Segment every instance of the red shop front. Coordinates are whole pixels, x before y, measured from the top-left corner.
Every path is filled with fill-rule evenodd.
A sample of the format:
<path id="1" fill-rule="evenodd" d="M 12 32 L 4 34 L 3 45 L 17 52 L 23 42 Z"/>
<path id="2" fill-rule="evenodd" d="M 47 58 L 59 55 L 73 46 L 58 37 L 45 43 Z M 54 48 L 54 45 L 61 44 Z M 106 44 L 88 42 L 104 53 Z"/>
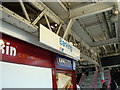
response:
<path id="1" fill-rule="evenodd" d="M 65 56 L 60 55 L 56 55 L 56 59 L 54 73 L 55 77 L 54 75 L 55 78 L 54 78 L 56 82 L 53 84 L 56 86 L 53 86 L 60 89 L 75 90 L 76 90 L 76 76 L 73 64 L 74 62 L 74 60 Z"/>
<path id="2" fill-rule="evenodd" d="M 0 64 L 2 67 L 2 87 L 5 88 L 54 88 L 55 90 L 58 88 L 67 88 L 76 89 L 76 85 L 75 70 L 73 70 L 73 64 L 74 60 L 70 58 L 61 55 L 57 55 L 54 53 L 45 49 L 41 48 L 29 43 L 23 41 L 13 37 L 9 36 L 5 34 L 2 34 L 2 38 L 0 38 L 0 57 Z"/>
<path id="3" fill-rule="evenodd" d="M 0 65 L 2 65 L 2 85 L 3 88 L 53 88 L 54 86 L 53 81 L 54 81 L 53 77 L 54 73 L 52 69 L 54 67 L 55 55 L 53 52 L 46 50 L 31 44 L 20 40 L 4 34 L 2 34 L 2 38 L 0 38 L 0 53 L 2 57 L 0 59 Z"/>

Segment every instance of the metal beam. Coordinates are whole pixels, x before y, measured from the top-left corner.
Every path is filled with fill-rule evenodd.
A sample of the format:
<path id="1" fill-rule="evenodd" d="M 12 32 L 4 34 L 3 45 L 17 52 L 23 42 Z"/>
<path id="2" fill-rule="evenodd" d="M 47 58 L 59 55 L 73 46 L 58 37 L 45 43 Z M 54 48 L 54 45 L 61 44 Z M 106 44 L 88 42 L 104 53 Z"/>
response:
<path id="1" fill-rule="evenodd" d="M 96 65 L 96 66 L 100 66 L 99 63 L 94 60 L 93 60 L 87 56 L 82 53 L 81 52 L 81 57 L 85 58 L 84 59 L 84 61 L 88 61 Z M 82 61 L 83 61 L 83 60 L 82 59 Z"/>
<path id="2" fill-rule="evenodd" d="M 80 17 L 91 15 L 96 14 L 107 11 L 111 10 L 113 8 L 114 2 L 112 3 L 111 1 L 110 3 L 104 2 L 105 3 L 101 2 L 95 2 L 97 3 L 93 3 L 82 7 L 79 7 L 71 9 L 70 14 L 70 18 L 82 18 Z"/>
<path id="3" fill-rule="evenodd" d="M 20 0 L 20 4 L 22 9 L 24 13 L 26 18 L 30 21 L 30 19 L 25 7 L 23 2 L 24 1 Z"/>
<path id="4" fill-rule="evenodd" d="M 101 22 L 102 31 L 106 39 L 110 38 L 109 37 L 106 29 L 105 28 L 104 20 L 103 19 L 101 15 L 99 14 L 97 14 L 97 16 L 99 20 L 100 24 Z"/>
<path id="5" fill-rule="evenodd" d="M 91 43 L 89 43 L 89 46 L 93 47 L 97 47 L 108 44 L 117 43 L 118 43 L 118 38 L 111 38 L 113 39 L 102 40 L 104 41 L 99 41 Z"/>
<path id="6" fill-rule="evenodd" d="M 61 7 L 68 13 L 68 9 L 66 7 L 62 2 L 63 1 L 57 0 Z"/>
<path id="7" fill-rule="evenodd" d="M 120 0 L 117 1 L 119 1 L 118 4 L 118 9 L 120 13 Z"/>
<path id="8" fill-rule="evenodd" d="M 116 37 L 118 38 L 119 37 L 118 32 L 118 22 L 116 22 L 115 25 Z"/>
<path id="9" fill-rule="evenodd" d="M 90 28 L 98 26 L 100 26 L 100 23 L 96 22 L 95 23 L 91 23 L 91 24 L 85 26 L 85 28 Z"/>
<path id="10" fill-rule="evenodd" d="M 119 55 L 120 55 L 119 51 L 117 54 L 116 52 L 114 53 L 109 54 L 102 56 L 101 57 L 101 58 L 106 57 L 114 56 Z"/>
<path id="11" fill-rule="evenodd" d="M 31 23 L 35 25 L 42 17 L 44 14 L 46 10 L 43 10 L 38 16 L 38 17 Z"/>
<path id="12" fill-rule="evenodd" d="M 80 66 L 76 68 L 81 68 L 79 69 L 83 68 L 86 68 L 95 67 L 95 65 L 90 65 L 92 66 Z"/>
<path id="13" fill-rule="evenodd" d="M 36 30 L 38 29 L 38 26 L 34 25 L 31 24 L 31 22 L 24 18 L 20 16 L 14 12 L 1 5 L 0 6 L 0 13 L 1 11 L 3 15 L 4 13 L 7 14 L 12 17 L 16 19 L 17 21 L 22 22 L 27 25 L 28 25 L 28 27 L 31 27 Z M 16 22 L 9 22 L 9 23 L 13 24 L 11 23 L 18 23 Z M 2 18 L 7 18 L 3 16 L 2 16 Z M 14 19 L 13 21 L 15 21 Z M 21 26 L 20 28 L 22 28 Z M 29 28 L 28 29 L 29 32 Z M 7 21 L 8 22 L 8 19 Z M 18 24 L 16 24 L 16 25 L 17 25 Z M 19 25 L 18 26 L 19 28 Z"/>
<path id="14" fill-rule="evenodd" d="M 62 26 L 62 22 L 59 26 L 56 34 L 58 35 Z"/>
<path id="15" fill-rule="evenodd" d="M 75 30 L 71 30 L 70 34 L 75 36 L 73 37 L 77 39 L 75 40 L 78 40 L 81 44 L 90 49 L 93 49 L 90 47 L 89 46 L 85 41 L 84 38 L 83 38 L 78 35 L 79 34 L 73 31 Z"/>
<path id="16" fill-rule="evenodd" d="M 118 35 L 118 40 L 120 45 L 120 12 L 118 15 L 118 29 L 117 31 Z"/>
<path id="17" fill-rule="evenodd" d="M 98 71 L 98 67 L 96 66 L 95 65 L 95 70 Z"/>
<path id="18" fill-rule="evenodd" d="M 116 65 L 108 66 L 103 66 L 103 68 L 109 68 L 116 67 L 120 67 L 120 64 Z"/>
<path id="19" fill-rule="evenodd" d="M 117 52 L 117 47 L 115 42 L 114 45 L 116 54 Z"/>
<path id="20" fill-rule="evenodd" d="M 29 3 L 34 7 L 42 11 L 45 9 L 47 11 L 43 13 L 52 19 L 52 20 L 58 24 L 59 24 L 64 21 L 61 20 L 63 19 L 61 19 L 51 10 L 42 2 L 41 1 L 37 2 L 35 1 L 37 0 L 28 0 L 28 4 Z"/>
<path id="21" fill-rule="evenodd" d="M 105 46 L 103 44 L 103 48 L 105 51 L 106 56 L 107 54 L 107 50 Z"/>
<path id="22" fill-rule="evenodd" d="M 85 31 L 92 41 L 95 41 L 93 35 L 86 29 L 84 23 L 80 20 L 82 19 L 80 19 L 76 20 L 76 21 L 81 28 Z M 82 25 L 83 26 L 80 25 L 81 23 Z"/>
<path id="23" fill-rule="evenodd" d="M 49 21 L 46 15 L 44 15 L 48 26 L 51 31 L 52 31 Z"/>
<path id="24" fill-rule="evenodd" d="M 65 39 L 71 29 L 72 26 L 75 20 L 76 19 L 70 19 L 69 23 L 68 24 L 64 34 L 63 37 Z"/>
<path id="25" fill-rule="evenodd" d="M 106 25 L 108 29 L 108 32 L 109 38 L 112 38 L 112 33 L 110 32 L 112 32 L 110 23 L 111 23 L 109 19 L 109 15 L 108 12 L 103 12 L 103 15 L 105 19 L 104 22 L 106 19 Z"/>

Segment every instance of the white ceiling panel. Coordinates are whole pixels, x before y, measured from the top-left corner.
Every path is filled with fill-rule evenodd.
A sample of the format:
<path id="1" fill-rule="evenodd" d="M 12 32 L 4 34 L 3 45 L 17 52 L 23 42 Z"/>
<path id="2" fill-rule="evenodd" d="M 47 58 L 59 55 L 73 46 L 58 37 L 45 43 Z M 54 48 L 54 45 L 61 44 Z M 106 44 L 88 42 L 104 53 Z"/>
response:
<path id="1" fill-rule="evenodd" d="M 74 23 L 72 29 L 73 27 L 74 32 L 76 32 L 78 36 L 79 34 L 80 38 L 81 36 L 83 40 L 86 40 L 84 41 L 88 43 L 92 42 L 92 40 L 88 34 L 81 28 L 83 27 L 80 27 L 76 22 Z"/>
<path id="2" fill-rule="evenodd" d="M 104 40 L 105 38 L 105 36 L 102 30 L 102 28 L 99 24 L 99 26 L 91 27 L 92 28 L 87 28 L 87 29 L 92 35 L 96 41 Z"/>
<path id="3" fill-rule="evenodd" d="M 82 21 L 84 25 L 88 26 L 90 24 L 95 23 L 99 23 L 99 21 L 96 15 L 91 15 L 93 16 L 85 17 L 81 18 L 81 22 Z"/>

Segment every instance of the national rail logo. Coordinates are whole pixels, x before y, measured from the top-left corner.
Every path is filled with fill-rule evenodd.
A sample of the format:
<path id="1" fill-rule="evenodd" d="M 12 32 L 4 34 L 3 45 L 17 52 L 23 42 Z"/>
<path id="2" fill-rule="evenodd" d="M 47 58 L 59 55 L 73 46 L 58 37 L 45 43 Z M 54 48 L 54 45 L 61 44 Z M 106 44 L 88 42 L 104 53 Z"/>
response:
<path id="1" fill-rule="evenodd" d="M 65 48 L 71 51 L 69 52 L 72 52 L 72 46 L 67 43 L 69 42 L 64 41 L 61 37 L 59 40 L 59 44 L 61 45 L 60 50 L 64 52 L 64 49 Z M 65 47 L 63 48 L 61 47 Z"/>

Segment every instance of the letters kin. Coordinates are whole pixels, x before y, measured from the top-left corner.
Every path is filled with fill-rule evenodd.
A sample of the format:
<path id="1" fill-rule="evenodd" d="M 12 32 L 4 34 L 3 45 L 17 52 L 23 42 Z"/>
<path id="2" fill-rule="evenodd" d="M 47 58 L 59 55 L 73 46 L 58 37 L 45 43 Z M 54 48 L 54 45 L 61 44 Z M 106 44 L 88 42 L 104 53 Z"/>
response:
<path id="1" fill-rule="evenodd" d="M 16 52 L 17 52 L 16 48 L 10 45 L 10 42 L 4 42 L 3 40 L 4 44 L 0 44 L 0 50 L 1 52 L 0 53 L 12 56 L 16 56 Z"/>

